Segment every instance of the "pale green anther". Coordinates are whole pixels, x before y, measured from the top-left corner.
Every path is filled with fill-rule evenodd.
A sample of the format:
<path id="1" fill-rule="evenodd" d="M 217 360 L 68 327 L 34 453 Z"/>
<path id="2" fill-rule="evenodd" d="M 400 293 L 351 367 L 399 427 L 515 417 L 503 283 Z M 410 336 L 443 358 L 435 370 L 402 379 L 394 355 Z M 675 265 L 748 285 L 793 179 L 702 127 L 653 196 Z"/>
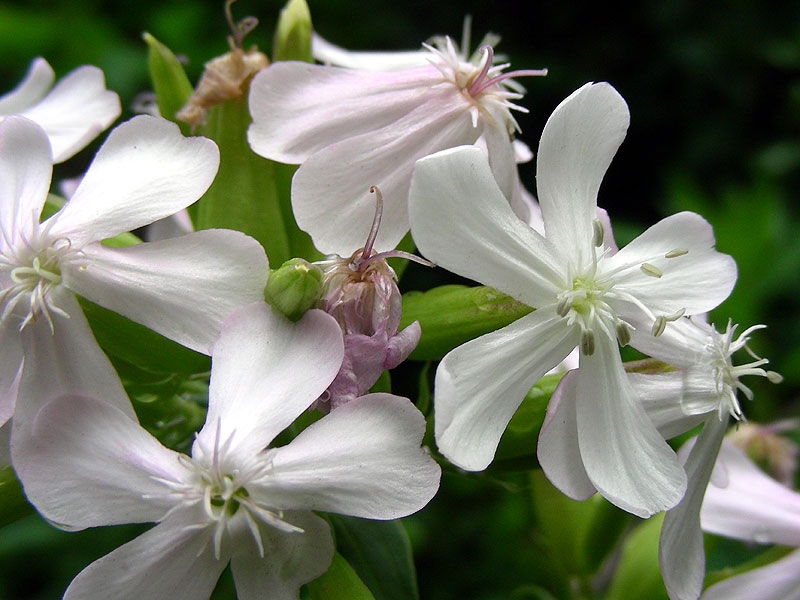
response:
<path id="1" fill-rule="evenodd" d="M 647 275 L 655 278 L 659 278 L 663 276 L 662 271 L 653 265 L 649 263 L 644 263 L 639 267 L 643 273 Z"/>
<path id="2" fill-rule="evenodd" d="M 658 316 L 654 322 L 652 328 L 652 334 L 654 337 L 658 337 L 662 335 L 666 328 L 667 320 L 668 319 L 662 316 Z"/>
<path id="3" fill-rule="evenodd" d="M 768 380 L 772 383 L 775 384 L 781 383 L 783 380 L 783 376 L 778 373 L 774 371 L 768 371 L 766 372 Z"/>
<path id="4" fill-rule="evenodd" d="M 265 289 L 265 300 L 293 321 L 297 320 L 310 308 L 314 305 L 321 296 L 322 288 L 322 271 L 319 267 L 299 258 L 295 258 L 285 262 L 281 267 L 271 273 Z"/>
<path id="5" fill-rule="evenodd" d="M 676 321 L 684 316 L 686 312 L 686 308 L 681 308 L 681 309 L 677 311 L 671 315 L 665 316 L 665 318 L 668 322 L 672 322 Z"/>
<path id="6" fill-rule="evenodd" d="M 669 259 L 674 258 L 688 254 L 689 250 L 687 249 L 675 249 L 665 254 L 665 258 Z"/>
<path id="7" fill-rule="evenodd" d="M 602 224 L 599 219 L 594 219 L 592 223 L 593 231 L 593 245 L 596 247 L 602 247 L 604 240 L 604 229 Z"/>
<path id="8" fill-rule="evenodd" d="M 573 302 L 573 296 L 563 296 L 558 302 L 556 308 L 558 316 L 564 317 L 568 314 L 572 306 Z"/>
<path id="9" fill-rule="evenodd" d="M 580 346 L 582 354 L 586 356 L 590 356 L 594 353 L 595 347 L 595 338 L 594 334 L 592 330 L 583 330 L 581 337 Z"/>
<path id="10" fill-rule="evenodd" d="M 623 347 L 628 345 L 631 339 L 631 335 L 629 327 L 624 323 L 618 323 L 616 327 L 616 333 L 619 344 Z"/>

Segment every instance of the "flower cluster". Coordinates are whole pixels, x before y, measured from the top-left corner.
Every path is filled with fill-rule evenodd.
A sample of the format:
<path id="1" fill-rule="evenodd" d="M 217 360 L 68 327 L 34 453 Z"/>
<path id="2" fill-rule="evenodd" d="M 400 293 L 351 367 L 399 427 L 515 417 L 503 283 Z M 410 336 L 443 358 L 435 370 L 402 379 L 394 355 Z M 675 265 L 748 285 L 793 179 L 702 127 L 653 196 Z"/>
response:
<path id="1" fill-rule="evenodd" d="M 747 504 L 734 468 L 752 469 L 722 442 L 730 419 L 745 418 L 738 394 L 754 399 L 743 376 L 781 380 L 747 345 L 760 326 L 718 331 L 704 316 L 730 296 L 738 275 L 734 259 L 717 251 L 711 225 L 698 214 L 684 211 L 662 219 L 621 249 L 615 243 L 608 213 L 598 206 L 598 189 L 629 128 L 629 106 L 610 83 L 587 83 L 565 97 L 546 122 L 536 152 L 536 198 L 523 188 L 516 165 L 526 154 L 515 117 L 525 93 L 517 78 L 546 75 L 546 70 L 512 70 L 497 61 L 490 38 L 472 54 L 444 36 L 409 54 L 352 54 L 306 32 L 305 49 L 327 63 L 259 59 L 236 71 L 234 94 L 220 66 L 243 63 L 242 38 L 254 23 L 235 24 L 230 53 L 207 64 L 206 76 L 183 110 L 132 118 L 111 130 L 68 201 L 50 193 L 53 164 L 68 159 L 119 117 L 119 101 L 96 68 L 82 66 L 53 87 L 48 63 L 36 59 L 22 84 L 0 99 L 0 421 L 9 440 L 9 459 L 30 503 L 54 525 L 74 529 L 129 523 L 156 523 L 153 528 L 85 568 L 66 590 L 65 599 L 208 597 L 229 563 L 240 599 L 298 599 L 301 587 L 326 575 L 339 547 L 328 521 L 313 511 L 392 521 L 421 510 L 439 490 L 442 461 L 464 471 L 484 471 L 493 462 L 510 423 L 532 388 L 561 365 L 535 444 L 537 462 L 554 487 L 578 501 L 596 494 L 642 519 L 666 510 L 659 549 L 661 571 L 671 600 L 699 598 L 705 570 L 701 529 L 758 540 L 735 530 L 731 515 Z M 397 273 L 386 260 L 398 258 L 441 268 L 504 293 L 525 315 L 472 333 L 477 317 L 462 306 L 432 309 L 435 318 L 406 319 Z M 140 408 L 131 379 L 153 372 L 200 383 L 206 396 L 191 406 L 205 415 L 182 439 L 166 441 Z M 408 399 L 372 386 L 414 353 L 437 358 L 431 419 Z M 683 462 L 666 440 L 702 425 L 702 432 Z M 184 223 L 178 235 L 161 238 L 157 224 L 141 242 L 138 230 L 178 214 Z M 270 275 L 265 239 L 292 257 L 282 274 Z M 714 491 L 717 454 L 729 467 L 727 492 Z M 158 60 L 173 61 L 160 74 L 179 72 L 180 63 L 150 36 Z M 649 357 L 636 364 L 624 362 L 628 346 Z M 798 545 L 798 538 L 770 531 L 770 540 Z M 303 35 L 287 35 L 289 50 L 300 53 Z M 706 597 L 722 597 L 733 583 L 712 587 Z M 753 361 L 737 365 L 731 357 L 744 349 Z M 281 164 L 300 165 L 290 182 Z M 192 125 L 190 138 L 179 130 L 180 119 Z M 751 573 L 746 589 L 762 589 Z M 797 552 L 783 560 L 796 566 Z"/>

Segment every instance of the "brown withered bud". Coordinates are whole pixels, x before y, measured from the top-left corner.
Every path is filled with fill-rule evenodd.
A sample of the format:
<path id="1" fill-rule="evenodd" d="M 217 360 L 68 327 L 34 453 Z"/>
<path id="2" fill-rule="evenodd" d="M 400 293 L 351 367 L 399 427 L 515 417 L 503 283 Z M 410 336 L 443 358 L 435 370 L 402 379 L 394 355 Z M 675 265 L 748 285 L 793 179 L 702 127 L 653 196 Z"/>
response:
<path id="1" fill-rule="evenodd" d="M 255 17 L 249 16 L 235 23 L 231 13 L 231 6 L 235 0 L 227 0 L 225 7 L 226 17 L 232 32 L 228 39 L 231 51 L 206 63 L 204 72 L 194 92 L 184 107 L 176 114 L 176 118 L 195 127 L 204 124 L 210 108 L 227 100 L 239 97 L 246 93 L 250 79 L 259 71 L 269 65 L 269 59 L 254 46 L 245 52 L 242 48 L 242 40 L 259 23 Z"/>

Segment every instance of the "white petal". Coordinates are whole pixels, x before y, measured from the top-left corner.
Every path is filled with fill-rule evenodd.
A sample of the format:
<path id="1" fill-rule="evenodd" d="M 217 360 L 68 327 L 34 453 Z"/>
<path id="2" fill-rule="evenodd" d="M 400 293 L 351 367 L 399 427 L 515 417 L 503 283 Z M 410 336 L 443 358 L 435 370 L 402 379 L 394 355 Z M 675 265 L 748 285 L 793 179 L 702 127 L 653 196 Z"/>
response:
<path id="1" fill-rule="evenodd" d="M 0 323 L 0 427 L 4 424 L 13 416 L 18 392 L 18 387 L 21 371 L 23 352 L 17 324 L 10 319 Z"/>
<path id="2" fill-rule="evenodd" d="M 517 217 L 496 184 L 485 155 L 479 148 L 460 147 L 435 154 L 417 162 L 409 195 L 409 214 L 414 240 L 423 255 L 446 269 L 495 288 L 531 306 L 539 307 L 554 303 L 563 269 L 552 246 Z"/>
<path id="3" fill-rule="evenodd" d="M 706 323 L 696 317 L 679 319 L 673 322 L 668 323 L 663 334 L 657 337 L 653 336 L 649 328 L 633 331 L 631 344 L 642 353 L 682 369 L 691 369 L 695 367 L 705 368 L 713 379 L 712 367 L 709 363 L 711 356 L 707 348 L 712 342 L 712 328 Z"/>
<path id="4" fill-rule="evenodd" d="M 45 403 L 63 394 L 71 394 L 101 399 L 121 410 L 131 418 L 135 418 L 130 402 L 112 365 L 97 344 L 86 320 L 73 294 L 63 289 L 56 289 L 54 297 L 57 306 L 68 314 L 69 319 L 57 314 L 53 316 L 53 332 L 46 320 L 41 318 L 25 327 L 22 333 L 24 365 L 20 382 L 14 420 L 15 463 L 21 456 L 24 434 L 31 427 L 34 416 Z"/>
<path id="5" fill-rule="evenodd" d="M 553 485 L 570 498 L 581 501 L 587 499 L 597 491 L 586 473 L 580 453 L 579 447 L 575 405 L 577 388 L 576 372 L 574 371 L 564 376 L 551 397 L 547 409 L 547 413 L 538 438 L 537 456 L 543 472 Z"/>
<path id="6" fill-rule="evenodd" d="M 297 600 L 300 586 L 320 576 L 329 568 L 334 551 L 333 541 L 328 523 L 310 512 L 286 512 L 283 516 L 286 521 L 303 529 L 303 533 L 285 533 L 258 523 L 264 550 L 264 558 L 259 557 L 254 545 L 239 544 L 239 551 L 234 551 L 231 562 L 238 600 L 264 600 L 265 590 L 269 590 L 269 600 Z"/>
<path id="7" fill-rule="evenodd" d="M 530 388 L 549 370 L 569 354 L 576 345 L 578 334 L 575 328 L 571 328 L 550 308 L 536 311 L 501 329 L 465 343 L 448 353 L 438 367 L 435 380 L 435 432 L 438 448 L 451 462 L 464 469 L 476 471 L 485 469 L 493 459 L 499 441 L 506 427 Z"/>
<path id="8" fill-rule="evenodd" d="M 666 513 L 662 527 L 659 545 L 659 564 L 663 579 L 671 600 L 696 600 L 701 593 L 705 570 L 705 557 L 703 539 L 700 523 L 700 509 L 705 491 L 723 438 L 727 428 L 728 416 L 720 420 L 716 414 L 711 414 L 708 419 L 691 452 L 685 466 L 688 482 L 686 493 L 680 503 Z"/>
<path id="9" fill-rule="evenodd" d="M 713 480 L 706 492 L 701 514 L 702 527 L 705 531 L 747 541 L 800 546 L 800 494 L 785 487 L 765 474 L 738 447 L 726 441 L 722 446 L 718 460 L 727 470 L 729 484 L 725 487 L 716 487 Z"/>
<path id="10" fill-rule="evenodd" d="M 482 136 L 486 144 L 489 162 L 495 181 L 505 197 L 510 203 L 514 197 L 515 187 L 520 185 L 514 148 L 505 126 L 497 127 L 487 123 Z M 503 119 L 497 119 L 497 122 L 503 123 Z"/>
<path id="11" fill-rule="evenodd" d="M 120 114 L 121 110 L 118 95 L 106 89 L 104 76 L 101 70 L 92 66 L 81 66 L 62 78 L 42 100 L 22 113 L 42 127 L 47 133 L 53 149 L 54 162 L 58 163 L 70 158 L 110 125 Z"/>
<path id="12" fill-rule="evenodd" d="M 463 98 L 450 89 L 442 89 L 406 116 L 382 128 L 333 144 L 311 156 L 298 170 L 292 182 L 292 205 L 299 226 L 311 234 L 315 245 L 322 252 L 348 255 L 363 245 L 371 226 L 375 210 L 375 195 L 368 192 L 371 186 L 378 186 L 383 196 L 384 212 L 374 249 L 379 251 L 392 250 L 408 231 L 407 198 L 414 163 L 417 159 L 446 148 L 474 142 L 481 130 L 473 127 L 469 115 L 463 104 Z"/>
<path id="13" fill-rule="evenodd" d="M 629 112 L 625 101 L 613 87 L 606 83 L 585 85 L 574 92 L 557 107 L 545 125 L 539 147 L 537 162 L 537 191 L 544 218 L 547 238 L 576 266 L 588 264 L 594 253 L 592 222 L 596 217 L 597 195 L 602 179 L 625 136 L 629 123 Z"/>
<path id="14" fill-rule="evenodd" d="M 773 563 L 724 580 L 708 588 L 702 596 L 702 600 L 752 600 L 756 598 L 760 600 L 800 600 L 800 549 Z"/>
<path id="15" fill-rule="evenodd" d="M 38 102 L 45 95 L 52 85 L 55 78 L 53 70 L 44 58 L 38 57 L 31 64 L 22 82 L 14 89 L 0 97 L 0 116 L 19 113 Z"/>
<path id="16" fill-rule="evenodd" d="M 64 600 L 196 600 L 210 597 L 219 577 L 227 563 L 227 556 L 218 561 L 214 556 L 213 543 L 207 543 L 208 531 L 190 529 L 196 516 L 192 511 L 183 511 L 172 515 L 145 533 L 91 564 L 75 578 L 65 593 Z"/>
<path id="17" fill-rule="evenodd" d="M 620 278 L 617 287 L 635 296 L 654 312 L 670 314 L 684 308 L 687 314 L 706 312 L 721 303 L 730 293 L 736 280 L 736 264 L 731 257 L 714 250 L 714 238 L 711 226 L 699 215 L 689 212 L 681 212 L 661 220 L 651 227 L 616 254 L 600 263 L 603 272 L 624 268 L 628 268 L 628 274 Z M 645 274 L 639 267 L 644 261 L 661 271 L 662 276 L 657 278 Z M 665 258 L 666 253 L 676 249 L 689 250 L 686 254 L 673 258 Z"/>
<path id="18" fill-rule="evenodd" d="M 249 102 L 253 122 L 248 132 L 249 143 L 255 152 L 272 160 L 295 164 L 305 161 L 308 157 L 335 142 L 378 130 L 399 120 L 426 101 L 428 91 L 442 79 L 440 73 L 432 66 L 391 73 L 379 73 L 321 66 L 289 61 L 274 63 L 256 75 L 251 84 Z M 367 188 L 371 185 L 381 185 L 381 182 L 364 182 Z"/>
<path id="19" fill-rule="evenodd" d="M 665 439 L 674 437 L 689 430 L 703 421 L 706 413 L 717 409 L 719 402 L 719 396 L 713 374 L 708 367 L 704 368 L 681 370 L 655 374 L 631 373 L 628 377 L 635 394 L 642 404 L 650 419 Z"/>
<path id="20" fill-rule="evenodd" d="M 74 195 L 62 210 L 52 217 L 51 231 L 54 236 L 68 238 L 75 248 L 138 228 L 175 213 L 197 200 L 206 190 L 215 176 L 219 161 L 218 149 L 212 141 L 201 137 L 184 138 L 176 125 L 160 118 L 143 115 L 136 117 L 114 129 L 98 152 Z"/>
<path id="21" fill-rule="evenodd" d="M 198 436 L 198 442 L 213 449 L 218 425 L 220 429 L 220 440 L 224 441 L 235 435 L 234 446 L 241 447 L 241 452 L 257 452 L 266 447 L 271 440 L 314 402 L 333 380 L 342 362 L 344 352 L 341 330 L 333 318 L 318 310 L 308 311 L 300 321 L 293 323 L 262 302 L 245 307 L 230 316 L 224 323 L 221 334 L 212 351 L 212 366 L 209 408 L 205 426 Z"/>
<path id="22" fill-rule="evenodd" d="M 52 170 L 51 152 L 47 137 L 42 129 L 32 122 L 22 117 L 14 116 L 0 121 L 0 252 L 20 236 L 30 240 L 45 201 L 50 185 Z"/>
<path id="23" fill-rule="evenodd" d="M 312 31 L 311 42 L 311 51 L 314 58 L 319 61 L 328 65 L 372 71 L 393 71 L 429 65 L 430 52 L 424 50 L 375 52 L 367 51 L 350 51 L 329 42 L 316 33 Z"/>
<path id="24" fill-rule="evenodd" d="M 107 403 L 87 397 L 64 395 L 48 403 L 40 410 L 33 423 L 30 443 L 30 451 L 23 462 L 15 460 L 15 466 L 28 498 L 45 517 L 55 522 L 77 528 L 159 520 L 174 505 L 168 494 L 171 490 L 154 478 L 163 478 L 180 483 L 190 476 L 179 459 L 179 454 L 164 447 L 133 419 Z"/>
<path id="25" fill-rule="evenodd" d="M 395 519 L 414 513 L 426 505 L 438 490 L 441 469 L 420 445 L 425 429 L 425 418 L 407 399 L 387 394 L 368 394 L 339 407 L 306 429 L 288 445 L 277 450 L 273 458 L 273 469 L 257 483 L 257 491 L 250 490 L 256 500 L 260 498 L 278 508 L 319 510 L 373 519 Z"/>
<path id="26" fill-rule="evenodd" d="M 622 367 L 616 340 L 604 335 L 596 335 L 595 352 L 590 356 L 581 356 L 581 364 L 578 370 L 577 419 L 580 449 L 586 471 L 593 484 L 604 497 L 622 509 L 644 518 L 670 508 L 679 502 L 686 490 L 686 476 L 675 454 L 663 439 L 647 416 L 629 383 Z"/>
<path id="27" fill-rule="evenodd" d="M 225 318 L 236 309 L 262 299 L 268 272 L 267 260 L 260 244 L 244 234 L 230 230 L 205 230 L 170 239 L 120 248 L 110 248 L 97 243 L 88 245 L 72 261 L 61 265 L 64 282 L 70 289 L 100 305 L 117 312 L 197 351 L 208 354 Z"/>

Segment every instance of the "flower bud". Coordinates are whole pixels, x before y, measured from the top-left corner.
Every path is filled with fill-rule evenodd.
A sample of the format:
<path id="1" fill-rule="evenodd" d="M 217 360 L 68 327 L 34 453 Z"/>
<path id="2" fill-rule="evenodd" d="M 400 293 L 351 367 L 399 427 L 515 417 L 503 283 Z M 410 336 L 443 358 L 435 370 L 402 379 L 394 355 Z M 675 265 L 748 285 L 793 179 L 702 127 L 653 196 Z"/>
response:
<path id="1" fill-rule="evenodd" d="M 265 289 L 265 300 L 277 309 L 291 320 L 296 321 L 319 300 L 322 289 L 322 269 L 300 258 L 296 258 L 285 262 L 281 267 L 271 273 Z"/>

